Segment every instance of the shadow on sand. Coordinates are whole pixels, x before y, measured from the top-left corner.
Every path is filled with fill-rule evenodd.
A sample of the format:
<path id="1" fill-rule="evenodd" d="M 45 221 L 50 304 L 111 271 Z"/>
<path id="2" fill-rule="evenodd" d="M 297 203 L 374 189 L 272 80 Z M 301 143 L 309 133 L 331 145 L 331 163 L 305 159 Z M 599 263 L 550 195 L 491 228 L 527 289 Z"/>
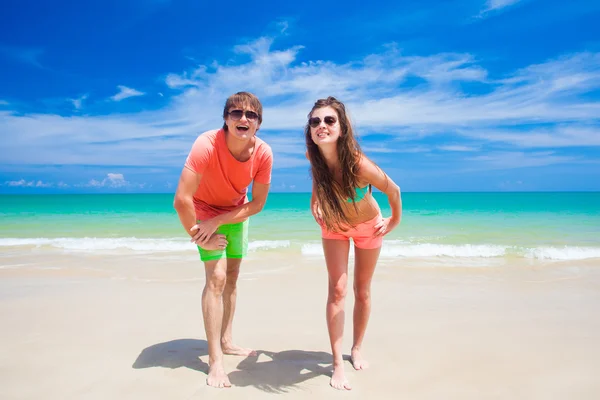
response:
<path id="1" fill-rule="evenodd" d="M 230 372 L 229 377 L 232 384 L 239 387 L 252 386 L 269 393 L 285 393 L 300 383 L 322 375 L 331 376 L 332 357 L 330 353 L 298 350 L 288 350 L 280 352 L 273 352 L 257 349 L 258 357 L 248 357 L 239 363 L 236 371 Z"/>
<path id="2" fill-rule="evenodd" d="M 232 385 L 239 387 L 253 386 L 268 393 L 285 393 L 296 387 L 300 383 L 322 375 L 331 376 L 332 357 L 330 353 L 295 350 L 288 350 L 280 352 L 257 350 L 258 356 L 245 358 L 237 365 L 237 369 L 228 374 Z M 144 349 L 131 366 L 136 369 L 159 367 L 174 369 L 184 367 L 208 374 L 208 365 L 199 358 L 208 355 L 207 344 L 206 340 L 190 339 L 179 339 L 153 345 Z"/>
<path id="3" fill-rule="evenodd" d="M 179 339 L 153 345 L 144 349 L 140 354 L 132 366 L 133 368 L 138 369 L 157 367 L 171 368 L 172 369 L 186 367 L 203 373 L 208 375 L 208 365 L 199 359 L 200 357 L 208 355 L 208 346 L 206 340 L 188 339 Z"/>

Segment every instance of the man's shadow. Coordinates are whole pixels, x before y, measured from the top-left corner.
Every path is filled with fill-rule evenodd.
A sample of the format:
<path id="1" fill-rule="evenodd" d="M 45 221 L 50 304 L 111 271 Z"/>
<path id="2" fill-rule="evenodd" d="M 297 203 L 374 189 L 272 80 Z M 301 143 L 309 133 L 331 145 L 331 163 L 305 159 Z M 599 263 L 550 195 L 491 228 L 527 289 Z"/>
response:
<path id="1" fill-rule="evenodd" d="M 228 373 L 231 383 L 235 386 L 240 387 L 253 386 L 263 391 L 271 393 L 283 393 L 287 392 L 298 384 L 321 375 L 331 376 L 332 357 L 330 353 L 295 350 L 289 350 L 276 353 L 271 351 L 257 350 L 258 356 L 248 357 L 242 360 L 238 365 L 238 369 Z M 143 350 L 131 367 L 137 369 L 160 367 L 173 369 L 183 367 L 201 372 L 207 376 L 209 366 L 198 358 L 209 354 L 206 340 L 190 339 L 178 339 L 149 346 Z"/>
<path id="2" fill-rule="evenodd" d="M 157 367 L 171 368 L 172 369 L 184 367 L 208 374 L 209 365 L 200 360 L 200 357 L 208 355 L 208 346 L 206 340 L 188 339 L 179 339 L 153 345 L 144 349 L 140 354 L 132 366 L 133 368 L 138 369 Z"/>

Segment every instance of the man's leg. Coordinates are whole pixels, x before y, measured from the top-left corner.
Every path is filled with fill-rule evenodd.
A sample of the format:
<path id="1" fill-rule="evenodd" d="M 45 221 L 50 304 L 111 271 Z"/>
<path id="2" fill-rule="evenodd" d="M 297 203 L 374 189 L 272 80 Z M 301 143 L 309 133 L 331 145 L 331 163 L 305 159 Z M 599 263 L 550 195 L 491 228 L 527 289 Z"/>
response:
<path id="1" fill-rule="evenodd" d="M 221 335 L 221 347 L 224 354 L 243 356 L 256 356 L 257 354 L 254 350 L 240 347 L 234 344 L 233 345 L 232 332 L 233 319 L 235 311 L 237 294 L 237 284 L 242 258 L 227 258 L 227 275 L 225 288 L 223 294 L 223 315 Z"/>
<path id="2" fill-rule="evenodd" d="M 227 267 L 227 263 L 225 257 L 217 260 L 205 261 L 205 267 L 206 281 L 202 296 L 202 307 L 204 323 L 208 345 L 209 359 L 209 373 L 207 379 L 207 385 L 215 387 L 229 387 L 231 384 L 224 370 L 223 361 L 223 354 L 220 343 L 221 328 L 223 317 L 223 293 L 226 285 Z"/>
<path id="3" fill-rule="evenodd" d="M 233 344 L 232 333 L 233 318 L 235 311 L 237 295 L 237 282 L 240 270 L 241 260 L 247 255 L 248 243 L 248 230 L 249 220 L 234 224 L 227 225 L 227 240 L 228 242 L 226 250 L 227 258 L 227 279 L 223 296 L 223 303 L 224 309 L 221 332 L 221 347 L 224 354 L 247 356 L 255 356 L 256 352 L 251 349 L 242 348 Z"/>

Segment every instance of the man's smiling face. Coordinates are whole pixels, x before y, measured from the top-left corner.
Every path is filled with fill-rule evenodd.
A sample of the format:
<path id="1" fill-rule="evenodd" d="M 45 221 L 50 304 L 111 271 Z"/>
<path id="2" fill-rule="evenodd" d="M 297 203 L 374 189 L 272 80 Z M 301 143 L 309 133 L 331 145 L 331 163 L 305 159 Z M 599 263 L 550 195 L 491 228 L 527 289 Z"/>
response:
<path id="1" fill-rule="evenodd" d="M 235 106 L 228 110 L 228 115 L 225 121 L 229 133 L 241 140 L 247 140 L 252 138 L 256 133 L 260 126 L 258 115 L 255 110 L 249 107 L 239 106 Z"/>

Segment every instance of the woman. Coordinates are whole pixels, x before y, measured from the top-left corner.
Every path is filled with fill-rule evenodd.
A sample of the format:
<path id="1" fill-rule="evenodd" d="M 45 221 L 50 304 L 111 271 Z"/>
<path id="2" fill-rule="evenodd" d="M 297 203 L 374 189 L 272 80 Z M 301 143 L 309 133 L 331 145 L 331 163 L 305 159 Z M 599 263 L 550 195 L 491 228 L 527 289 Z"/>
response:
<path id="1" fill-rule="evenodd" d="M 349 238 L 353 239 L 355 251 L 354 284 L 353 343 L 351 351 L 351 363 L 356 370 L 366 369 L 369 365 L 362 357 L 361 348 L 371 308 L 370 286 L 374 270 L 380 253 L 383 237 L 400 223 L 402 206 L 399 187 L 376 165 L 363 154 L 355 137 L 343 103 L 333 97 L 317 100 L 311 111 L 305 130 L 305 137 L 313 182 L 311 208 L 314 218 L 321 227 L 323 248 L 328 272 L 329 283 L 326 316 L 333 357 L 333 372 L 330 383 L 335 389 L 348 390 L 352 389 L 345 375 L 342 351 L 344 320 L 344 305 L 348 276 Z M 392 211 L 392 217 L 383 218 L 378 205 L 371 193 L 372 186 L 386 194 Z"/>

